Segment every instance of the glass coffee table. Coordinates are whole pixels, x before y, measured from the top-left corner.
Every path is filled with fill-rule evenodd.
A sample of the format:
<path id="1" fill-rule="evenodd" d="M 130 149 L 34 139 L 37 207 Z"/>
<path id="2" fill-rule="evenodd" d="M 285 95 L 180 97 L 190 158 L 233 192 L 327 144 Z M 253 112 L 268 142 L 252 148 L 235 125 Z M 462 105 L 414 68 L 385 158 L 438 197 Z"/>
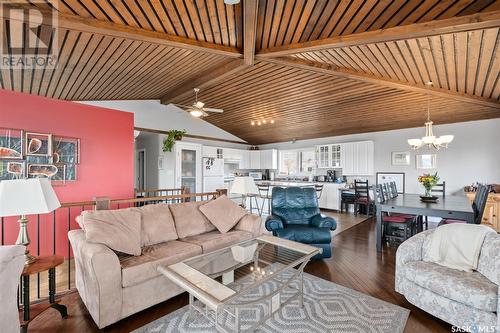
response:
<path id="1" fill-rule="evenodd" d="M 267 235 L 263 236 L 212 252 L 200 255 L 169 266 L 161 266 L 157 269 L 165 276 L 189 293 L 189 305 L 190 311 L 196 310 L 212 322 L 218 332 L 231 332 L 252 331 L 263 323 L 284 305 L 298 298 L 298 306 L 303 307 L 303 269 L 312 257 L 321 252 L 321 249 L 308 245 Z"/>

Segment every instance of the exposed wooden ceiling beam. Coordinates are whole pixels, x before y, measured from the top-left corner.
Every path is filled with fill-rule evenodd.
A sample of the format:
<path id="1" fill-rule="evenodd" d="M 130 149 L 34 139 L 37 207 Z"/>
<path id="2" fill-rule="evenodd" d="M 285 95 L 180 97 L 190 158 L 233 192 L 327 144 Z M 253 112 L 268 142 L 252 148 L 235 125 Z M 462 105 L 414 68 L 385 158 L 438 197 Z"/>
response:
<path id="1" fill-rule="evenodd" d="M 109 36 L 117 38 L 122 38 L 164 45 L 172 47 L 192 50 L 221 55 L 234 58 L 241 58 L 242 54 L 239 49 L 232 47 L 171 35 L 164 33 L 147 30 L 100 20 L 73 15 L 58 12 L 57 16 L 59 28 L 84 32 L 92 33 Z M 11 8 L 37 10 L 42 13 L 48 13 L 48 10 L 29 5 L 12 3 L 13 4 L 3 4 L 3 6 L 7 5 Z M 6 15 L 6 11 L 0 11 L 0 17 L 9 20 L 17 20 L 27 22 L 35 16 L 33 15 L 24 15 L 20 17 L 13 18 Z"/>
<path id="2" fill-rule="evenodd" d="M 243 59 L 236 59 L 228 62 L 221 66 L 214 69 L 211 69 L 203 73 L 196 78 L 185 83 L 181 84 L 174 88 L 161 98 L 161 104 L 167 104 L 183 98 L 192 93 L 193 88 L 199 88 L 202 90 L 207 87 L 209 87 L 222 81 L 234 75 L 244 69 L 248 67 Z"/>
<path id="3" fill-rule="evenodd" d="M 258 0 L 246 0 L 243 2 L 244 28 L 244 52 L 243 50 L 245 64 L 250 66 L 254 64 L 255 49 L 257 26 L 257 22 Z"/>
<path id="4" fill-rule="evenodd" d="M 500 109 L 500 103 L 492 99 L 488 99 L 481 97 L 474 96 L 435 87 L 430 88 L 419 86 L 390 79 L 377 77 L 368 74 L 356 72 L 342 68 L 338 68 L 332 65 L 314 62 L 291 57 L 269 58 L 265 58 L 257 56 L 258 60 L 284 66 L 288 66 L 314 72 L 333 76 L 342 77 L 354 80 L 391 88 L 419 93 L 432 95 L 475 104 Z"/>
<path id="5" fill-rule="evenodd" d="M 448 19 L 439 20 L 396 27 L 341 36 L 275 47 L 261 50 L 258 55 L 265 58 L 276 57 L 280 57 L 293 54 L 342 47 L 392 41 L 438 35 L 491 28 L 500 26 L 500 11 L 492 11 L 465 16 L 455 17 Z"/>

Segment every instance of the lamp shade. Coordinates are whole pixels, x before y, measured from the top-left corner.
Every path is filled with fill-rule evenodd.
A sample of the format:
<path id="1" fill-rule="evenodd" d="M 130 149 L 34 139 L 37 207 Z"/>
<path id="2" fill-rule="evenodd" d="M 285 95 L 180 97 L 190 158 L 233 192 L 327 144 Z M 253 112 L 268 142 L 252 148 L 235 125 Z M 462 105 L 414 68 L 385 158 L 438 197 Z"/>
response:
<path id="1" fill-rule="evenodd" d="M 258 190 L 253 178 L 251 177 L 235 177 L 235 178 L 231 187 L 230 191 L 231 193 L 244 195 L 251 194 L 257 194 Z"/>
<path id="2" fill-rule="evenodd" d="M 60 207 L 60 203 L 50 183 L 50 180 L 45 178 L 34 178 L 30 179 L 5 180 L 0 182 L 0 217 L 48 213 Z"/>

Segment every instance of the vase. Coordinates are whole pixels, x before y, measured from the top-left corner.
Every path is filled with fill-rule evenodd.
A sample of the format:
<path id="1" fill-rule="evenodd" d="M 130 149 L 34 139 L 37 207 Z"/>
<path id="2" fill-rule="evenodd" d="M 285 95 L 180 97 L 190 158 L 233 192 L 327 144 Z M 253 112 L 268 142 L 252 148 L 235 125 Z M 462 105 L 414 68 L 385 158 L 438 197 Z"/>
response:
<path id="1" fill-rule="evenodd" d="M 432 197 L 432 187 L 424 187 L 424 197 Z"/>

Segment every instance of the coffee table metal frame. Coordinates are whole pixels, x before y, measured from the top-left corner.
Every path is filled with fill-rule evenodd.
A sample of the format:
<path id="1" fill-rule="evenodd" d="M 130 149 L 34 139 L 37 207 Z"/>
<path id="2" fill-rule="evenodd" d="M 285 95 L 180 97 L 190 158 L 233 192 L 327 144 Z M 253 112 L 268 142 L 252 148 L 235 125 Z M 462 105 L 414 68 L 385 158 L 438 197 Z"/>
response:
<path id="1" fill-rule="evenodd" d="M 251 332 L 261 325 L 283 306 L 299 297 L 299 306 L 303 308 L 303 274 L 304 268 L 311 258 L 322 251 L 321 249 L 308 245 L 267 235 L 263 235 L 252 240 L 243 242 L 206 254 L 202 254 L 173 265 L 157 267 L 160 272 L 189 293 L 189 311 L 196 310 L 213 323 L 219 332 L 242 332 L 241 328 L 240 313 L 242 309 L 256 304 L 269 303 L 263 308 L 268 310 L 260 320 L 244 330 Z M 303 254 L 299 258 L 281 267 L 271 274 L 261 276 L 238 291 L 234 291 L 213 278 L 220 276 L 233 276 L 234 270 L 249 264 L 253 261 L 253 267 L 257 269 L 259 262 L 268 265 L 274 264 L 259 257 L 260 250 L 267 244 L 275 246 L 279 249 L 290 250 Z M 215 257 L 235 246 L 242 244 L 247 244 L 253 241 L 258 242 L 258 246 L 251 260 L 210 275 L 206 275 L 189 266 L 185 262 L 205 261 Z M 237 302 L 239 297 L 269 281 L 274 281 L 278 284 L 278 288 L 268 294 L 251 301 Z M 223 313 L 227 313 L 231 317 L 235 319 L 232 329 L 227 329 L 220 321 Z M 283 303 L 280 296 L 286 290 L 294 290 Z M 294 268 L 293 274 L 285 277 L 283 273 Z M 196 305 L 195 300 L 199 301 L 203 306 Z M 298 284 L 298 288 L 292 285 L 295 281 Z"/>

